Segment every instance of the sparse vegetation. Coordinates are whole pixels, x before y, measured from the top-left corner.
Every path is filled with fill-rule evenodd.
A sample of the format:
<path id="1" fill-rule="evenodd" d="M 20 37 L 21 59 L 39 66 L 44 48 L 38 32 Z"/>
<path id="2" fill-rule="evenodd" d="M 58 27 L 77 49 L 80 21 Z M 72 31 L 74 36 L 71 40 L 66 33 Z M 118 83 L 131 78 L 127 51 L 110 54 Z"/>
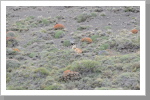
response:
<path id="1" fill-rule="evenodd" d="M 7 7 L 13 9 L 11 10 L 7 9 L 7 14 L 6 41 L 6 76 L 7 90 L 140 90 L 140 36 L 139 11 L 139 7 L 85 7 L 72 7 L 68 6 L 68 7 L 19 7 L 19 9 L 12 7 Z M 72 49 L 72 45 L 76 45 L 76 48 L 82 49 L 82 53 L 77 53 L 78 50 Z M 30 13 L 26 13 L 26 17 L 22 17 L 25 11 L 30 8 L 31 8 Z M 35 13 L 38 11 L 42 11 L 42 17 Z M 64 71 L 70 70 L 71 72 L 64 75 Z M 136 29 L 134 33 L 133 35 L 131 29 Z M 19 10 L 19 14 L 15 13 Z M 132 12 L 130 16 L 128 12 Z M 123 16 L 128 16 L 130 17 L 121 17 Z M 134 21 L 136 20 L 136 26 Z M 131 15 L 134 13 L 134 16 Z M 121 20 L 117 20 L 121 18 Z"/>

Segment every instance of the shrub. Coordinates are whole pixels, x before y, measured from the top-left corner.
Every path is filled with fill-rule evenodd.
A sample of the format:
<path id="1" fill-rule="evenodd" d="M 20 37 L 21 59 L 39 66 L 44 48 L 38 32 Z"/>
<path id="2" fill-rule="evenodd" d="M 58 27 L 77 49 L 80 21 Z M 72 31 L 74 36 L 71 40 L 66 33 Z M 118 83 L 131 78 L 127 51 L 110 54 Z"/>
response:
<path id="1" fill-rule="evenodd" d="M 53 85 L 47 86 L 43 89 L 46 90 L 61 90 L 61 86 L 62 87 L 60 84 L 56 84 L 54 83 Z"/>
<path id="2" fill-rule="evenodd" d="M 17 42 L 16 38 L 12 37 L 7 37 L 6 40 L 6 47 L 13 47 L 18 46 L 18 40 Z"/>
<path id="3" fill-rule="evenodd" d="M 100 36 L 96 35 L 92 35 L 91 38 L 93 41 L 97 41 L 97 38 Z"/>
<path id="4" fill-rule="evenodd" d="M 17 60 L 13 59 L 7 59 L 6 62 L 6 66 L 7 70 L 9 68 L 16 68 L 20 67 L 21 63 Z"/>
<path id="5" fill-rule="evenodd" d="M 76 17 L 78 23 L 83 22 L 87 20 L 87 18 L 91 17 L 91 15 L 84 13 Z"/>
<path id="6" fill-rule="evenodd" d="M 91 13 L 92 18 L 93 17 L 96 17 L 98 15 L 96 14 L 98 13 L 95 12 Z"/>
<path id="7" fill-rule="evenodd" d="M 48 19 L 42 19 L 42 24 L 47 25 L 50 23 Z"/>
<path id="8" fill-rule="evenodd" d="M 104 13 L 102 13 L 101 16 L 106 16 L 106 14 Z"/>
<path id="9" fill-rule="evenodd" d="M 15 32 L 11 31 L 8 31 L 6 34 L 7 37 L 16 37 L 16 36 Z"/>
<path id="10" fill-rule="evenodd" d="M 77 61 L 73 62 L 70 66 L 72 67 L 69 67 L 73 70 L 78 72 L 82 74 L 85 73 L 85 74 L 89 73 L 96 72 L 98 65 L 99 67 L 99 62 L 98 61 L 90 60 L 79 60 L 81 61 Z"/>
<path id="11" fill-rule="evenodd" d="M 65 31 L 59 30 L 57 32 L 56 30 L 54 37 L 57 38 L 61 38 L 63 36 L 64 32 Z"/>
<path id="12" fill-rule="evenodd" d="M 31 53 L 28 55 L 30 58 L 35 58 L 33 57 L 37 56 L 37 53 L 33 53 L 35 52 Z"/>
<path id="13" fill-rule="evenodd" d="M 100 50 L 105 50 L 109 48 L 111 46 L 109 44 L 105 43 L 106 44 L 102 44 L 100 47 Z"/>
<path id="14" fill-rule="evenodd" d="M 16 55 L 18 53 L 15 51 L 11 48 L 6 48 L 6 55 Z"/>
<path id="15" fill-rule="evenodd" d="M 81 31 L 86 29 L 90 27 L 89 26 L 82 25 L 76 29 L 79 30 Z"/>
<path id="16" fill-rule="evenodd" d="M 114 83 L 119 85 L 117 86 L 120 86 L 126 89 L 129 89 L 136 90 L 138 85 L 139 85 L 140 79 L 140 75 L 136 73 L 126 72 L 127 73 L 123 73 L 118 76 L 114 82 L 116 82 Z"/>
<path id="17" fill-rule="evenodd" d="M 35 73 L 41 73 L 43 75 L 49 75 L 49 71 L 46 69 L 41 67 L 34 70 Z"/>
<path id="18" fill-rule="evenodd" d="M 63 45 L 66 46 L 70 46 L 71 44 L 72 43 L 68 40 L 64 40 L 66 41 L 63 41 Z"/>

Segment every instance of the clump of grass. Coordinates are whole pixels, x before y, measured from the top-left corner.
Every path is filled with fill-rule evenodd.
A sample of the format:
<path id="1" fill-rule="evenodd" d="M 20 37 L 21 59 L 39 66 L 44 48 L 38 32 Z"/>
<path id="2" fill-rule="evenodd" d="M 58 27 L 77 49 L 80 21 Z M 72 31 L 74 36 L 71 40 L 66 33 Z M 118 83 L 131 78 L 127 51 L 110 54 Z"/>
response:
<path id="1" fill-rule="evenodd" d="M 86 29 L 90 27 L 89 26 L 82 25 L 76 29 L 79 30 L 81 31 Z"/>
<path id="2" fill-rule="evenodd" d="M 8 31 L 6 35 L 8 37 L 16 37 L 16 36 L 15 32 L 11 31 Z"/>
<path id="3" fill-rule="evenodd" d="M 90 16 L 91 18 L 91 15 L 84 13 L 76 17 L 78 23 L 86 21 Z"/>
<path id="4" fill-rule="evenodd" d="M 105 26 L 105 28 L 106 30 L 111 29 L 111 26 Z"/>
<path id="5" fill-rule="evenodd" d="M 60 15 L 61 16 L 56 16 L 57 19 L 64 19 L 64 17 Z"/>
<path id="6" fill-rule="evenodd" d="M 98 13 L 95 12 L 91 13 L 92 18 L 93 17 L 96 17 L 98 15 L 96 14 Z"/>
<path id="7" fill-rule="evenodd" d="M 40 67 L 40 68 L 35 69 L 34 72 L 35 73 L 41 73 L 43 75 L 49 75 L 49 71 L 45 68 Z"/>
<path id="8" fill-rule="evenodd" d="M 91 37 L 92 41 L 97 41 L 97 38 L 100 36 L 98 35 L 92 35 Z"/>
<path id="9" fill-rule="evenodd" d="M 44 90 L 62 90 L 62 85 L 58 83 L 53 83 L 52 85 L 48 85 L 44 87 Z"/>
<path id="10" fill-rule="evenodd" d="M 34 58 L 37 54 L 38 53 L 33 53 L 35 52 L 31 53 L 28 55 L 30 58 Z"/>
<path id="11" fill-rule="evenodd" d="M 55 33 L 54 37 L 57 38 L 61 38 L 64 33 L 65 32 L 61 30 L 57 30 Z"/>
<path id="12" fill-rule="evenodd" d="M 26 21 L 30 21 L 36 17 L 33 16 L 29 16 L 24 20 Z"/>
<path id="13" fill-rule="evenodd" d="M 63 45 L 66 46 L 70 46 L 71 44 L 72 43 L 68 40 L 64 40 L 66 41 L 63 41 Z"/>
<path id="14" fill-rule="evenodd" d="M 44 29 L 41 29 L 42 34 L 43 33 L 44 33 L 48 32 Z"/>
<path id="15" fill-rule="evenodd" d="M 7 59 L 6 62 L 6 66 L 7 70 L 9 68 L 17 68 L 21 66 L 21 64 L 18 60 L 12 59 Z"/>
<path id="16" fill-rule="evenodd" d="M 138 12 L 140 11 L 132 7 L 125 7 L 124 11 L 127 12 Z"/>
<path id="17" fill-rule="evenodd" d="M 107 43 L 104 44 L 103 43 L 100 47 L 100 50 L 105 50 L 109 48 L 111 46 Z"/>
<path id="18" fill-rule="evenodd" d="M 137 89 L 137 85 L 139 85 L 140 79 L 139 81 L 140 77 L 139 79 L 140 75 L 136 73 L 125 72 L 127 73 L 123 73 L 118 76 L 114 82 L 116 85 L 117 83 L 119 87 L 120 86 L 126 89 L 130 89 L 135 90 Z"/>
<path id="19" fill-rule="evenodd" d="M 104 13 L 99 14 L 102 16 L 106 16 L 106 14 Z"/>
<path id="20" fill-rule="evenodd" d="M 49 20 L 45 18 L 42 19 L 42 24 L 47 25 L 49 24 Z"/>
<path id="21" fill-rule="evenodd" d="M 96 72 L 97 67 L 99 66 L 99 62 L 98 61 L 90 60 L 79 60 L 81 61 L 76 61 L 71 64 L 70 67 L 71 65 L 71 70 L 73 70 L 81 73 L 81 74 L 89 72 L 92 73 L 92 72 Z"/>

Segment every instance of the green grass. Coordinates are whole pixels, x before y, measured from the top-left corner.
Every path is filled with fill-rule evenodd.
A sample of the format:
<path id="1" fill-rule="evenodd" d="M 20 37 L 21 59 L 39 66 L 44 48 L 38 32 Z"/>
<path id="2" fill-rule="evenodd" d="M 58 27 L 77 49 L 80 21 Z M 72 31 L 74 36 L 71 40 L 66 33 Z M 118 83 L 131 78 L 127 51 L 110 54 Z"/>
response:
<path id="1" fill-rule="evenodd" d="M 92 41 L 95 41 L 93 42 L 97 41 L 97 38 L 99 38 L 99 35 L 92 35 L 91 37 Z"/>
<path id="2" fill-rule="evenodd" d="M 40 73 L 44 75 L 49 75 L 49 71 L 45 68 L 41 68 L 43 67 L 39 68 L 38 68 L 33 71 L 36 73 Z"/>
<path id="3" fill-rule="evenodd" d="M 85 26 L 83 25 L 79 27 L 76 29 L 81 31 L 86 29 L 90 27 L 89 26 Z"/>
<path id="4" fill-rule="evenodd" d="M 42 24 L 47 25 L 50 23 L 48 19 L 44 18 L 40 21 L 42 21 Z"/>
<path id="5" fill-rule="evenodd" d="M 64 33 L 65 32 L 61 30 L 57 30 L 55 33 L 54 37 L 57 38 L 61 38 L 61 37 Z"/>
<path id="6" fill-rule="evenodd" d="M 104 13 L 99 14 L 102 16 L 106 16 L 106 14 Z"/>
<path id="7" fill-rule="evenodd" d="M 38 53 L 33 53 L 35 52 L 31 53 L 28 55 L 30 58 L 34 58 L 37 54 Z"/>
<path id="8" fill-rule="evenodd" d="M 69 40 L 65 40 L 63 43 L 64 46 L 70 46 L 71 44 Z"/>
<path id="9" fill-rule="evenodd" d="M 105 50 L 109 48 L 111 46 L 107 43 L 104 44 L 103 43 L 100 47 L 100 50 Z"/>
<path id="10" fill-rule="evenodd" d="M 96 72 L 96 68 L 99 66 L 99 62 L 92 60 L 79 60 L 81 61 L 76 61 L 74 62 L 70 65 L 68 66 L 72 66 L 69 68 L 75 71 L 78 71 L 82 73 L 85 73 L 89 71 L 94 72 Z"/>

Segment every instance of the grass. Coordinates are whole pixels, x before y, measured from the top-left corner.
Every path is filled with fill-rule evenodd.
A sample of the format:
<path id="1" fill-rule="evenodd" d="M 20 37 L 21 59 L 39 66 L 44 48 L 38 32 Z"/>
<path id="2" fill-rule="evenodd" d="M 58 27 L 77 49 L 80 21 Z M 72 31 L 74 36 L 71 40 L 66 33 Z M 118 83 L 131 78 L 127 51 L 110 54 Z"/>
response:
<path id="1" fill-rule="evenodd" d="M 54 37 L 55 38 L 61 38 L 64 33 L 64 31 L 60 30 L 56 30 Z"/>
<path id="2" fill-rule="evenodd" d="M 87 20 L 88 17 L 89 19 L 90 15 L 88 14 L 84 13 L 78 16 L 77 17 L 77 21 L 78 23 L 83 22 Z"/>
<path id="3" fill-rule="evenodd" d="M 95 72 L 97 67 L 99 66 L 99 62 L 92 60 L 79 60 L 81 61 L 76 61 L 74 62 L 70 65 L 68 65 L 72 67 L 70 69 L 74 71 L 79 71 L 81 73 L 87 73 L 88 71 Z"/>
<path id="4" fill-rule="evenodd" d="M 7 89 L 12 90 L 119 90 L 136 90 L 140 89 L 140 76 L 140 54 L 133 51 L 131 52 L 132 49 L 136 50 L 140 49 L 140 38 L 139 34 L 128 34 L 128 31 L 121 31 L 113 34 L 109 34 L 107 30 L 111 29 L 111 26 L 103 26 L 105 31 L 99 30 L 99 25 L 97 29 L 90 26 L 90 30 L 94 30 L 86 32 L 89 27 L 86 21 L 92 20 L 94 17 L 103 16 L 107 15 L 104 13 L 100 13 L 101 15 L 97 12 L 95 13 L 93 12 L 89 14 L 87 13 L 83 13 L 75 18 L 78 24 L 84 24 L 86 25 L 81 25 L 74 30 L 66 30 L 68 31 L 48 29 L 45 27 L 47 29 L 38 30 L 38 32 L 47 33 L 55 38 L 57 38 L 53 40 L 41 40 L 37 39 L 38 34 L 35 30 L 31 35 L 35 37 L 24 44 L 24 40 L 20 43 L 25 45 L 21 50 L 22 51 L 18 53 L 11 51 L 11 47 L 7 48 L 7 58 L 10 57 L 13 59 L 20 58 L 17 62 L 13 61 L 9 63 L 11 61 L 6 61 L 10 64 L 7 70 L 7 74 L 6 79 L 7 85 Z M 15 21 L 15 26 L 18 30 L 14 31 L 19 34 L 16 34 L 22 36 L 27 34 L 29 35 L 31 34 L 27 32 L 20 32 L 18 31 L 23 30 L 26 28 L 33 28 L 43 27 L 49 25 L 51 27 L 58 21 L 62 21 L 63 16 L 57 16 L 53 18 L 43 18 L 37 19 L 33 16 L 30 16 L 16 22 Z M 70 81 L 64 82 L 59 81 L 59 76 L 62 76 L 64 70 L 69 70 L 79 72 L 81 75 L 81 79 L 78 81 L 73 81 L 75 82 Z M 66 32 L 72 32 L 75 34 L 70 34 L 71 38 L 75 39 L 75 41 L 84 52 L 81 54 L 77 54 L 70 48 L 71 44 L 69 40 L 65 40 L 62 38 Z M 83 42 L 82 43 L 78 41 L 84 36 L 88 36 L 93 33 L 96 35 L 91 35 L 90 36 L 94 42 L 90 44 Z M 112 55 L 108 54 L 106 55 L 97 55 L 101 51 L 107 51 L 107 49 L 112 50 Z M 56 43 L 64 40 L 62 45 L 58 45 L 54 44 Z M 32 48 L 35 42 L 37 42 L 36 48 Z M 53 43 L 47 43 L 47 41 L 53 41 Z M 36 49 L 40 45 L 40 50 Z M 28 52 L 25 51 L 27 46 Z M 14 36 L 11 32 L 10 36 Z M 82 30 L 86 31 L 81 33 Z M 126 50 L 128 52 L 122 52 Z M 68 38 L 67 36 L 63 38 Z M 58 47 L 61 46 L 62 48 Z"/>
<path id="5" fill-rule="evenodd" d="M 28 56 L 31 58 L 32 58 L 36 57 L 37 53 L 33 52 L 34 53 L 30 53 Z"/>
<path id="6" fill-rule="evenodd" d="M 41 73 L 43 75 L 49 75 L 49 71 L 45 68 L 41 68 L 43 67 L 39 68 L 38 68 L 33 71 L 36 73 Z"/>
<path id="7" fill-rule="evenodd" d="M 50 24 L 48 23 L 50 23 L 48 19 L 44 18 L 40 21 L 42 21 L 42 24 L 46 25 L 46 26 Z"/>
<path id="8" fill-rule="evenodd" d="M 94 12 L 90 14 L 86 13 L 81 14 L 74 19 L 76 19 L 78 23 L 83 22 L 85 22 L 88 18 L 95 17 L 98 15 L 96 14 L 98 13 Z"/>
<path id="9" fill-rule="evenodd" d="M 71 44 L 69 40 L 65 40 L 64 42 L 63 40 L 63 45 L 66 46 L 70 46 Z"/>
<path id="10" fill-rule="evenodd" d="M 104 13 L 99 14 L 102 16 L 106 16 L 106 14 Z"/>
<path id="11" fill-rule="evenodd" d="M 83 25 L 79 27 L 76 29 L 81 31 L 86 29 L 90 27 L 88 26 Z"/>
<path id="12" fill-rule="evenodd" d="M 92 35 L 91 37 L 92 41 L 97 41 L 97 38 L 99 38 L 99 35 Z"/>
<path id="13" fill-rule="evenodd" d="M 107 44 L 103 44 L 100 46 L 100 50 L 104 50 L 109 49 L 110 45 L 106 43 Z"/>

